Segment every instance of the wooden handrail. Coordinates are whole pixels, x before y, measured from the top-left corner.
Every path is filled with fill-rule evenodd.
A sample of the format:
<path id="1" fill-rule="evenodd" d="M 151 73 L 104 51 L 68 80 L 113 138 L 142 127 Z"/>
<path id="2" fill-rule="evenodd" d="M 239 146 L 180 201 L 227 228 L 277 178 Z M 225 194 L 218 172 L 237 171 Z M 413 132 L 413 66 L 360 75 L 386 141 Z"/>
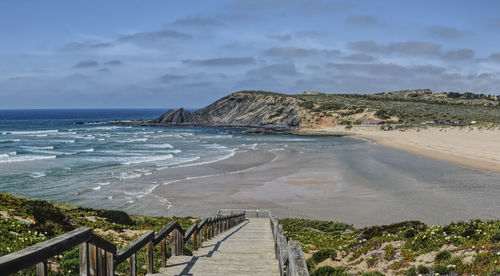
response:
<path id="1" fill-rule="evenodd" d="M 197 232 L 198 226 L 197 224 L 194 224 L 185 232 L 184 237 L 184 242 L 188 241 L 191 237 L 192 233 L 193 234 L 196 230 Z"/>
<path id="2" fill-rule="evenodd" d="M 57 237 L 34 245 L 7 255 L 0 257 L 0 271 L 2 275 L 14 273 L 22 269 L 44 262 L 49 258 L 59 254 L 89 240 L 91 232 L 90 228 L 82 227 Z"/>
<path id="3" fill-rule="evenodd" d="M 303 252 L 299 242 L 297 241 L 288 241 L 283 233 L 283 227 L 278 222 L 272 215 L 269 210 L 269 216 L 274 239 L 275 245 L 276 258 L 278 259 L 280 272 L 281 275 L 292 276 L 309 276 L 309 274 Z"/>
<path id="4" fill-rule="evenodd" d="M 90 243 L 110 253 L 116 254 L 117 252 L 117 250 L 116 245 L 98 236 L 93 233 L 91 233 L 90 236 Z"/>
<path id="5" fill-rule="evenodd" d="M 182 255 L 185 242 L 193 238 L 192 248 L 196 249 L 201 246 L 201 242 L 210 238 L 217 233 L 229 229 L 244 220 L 244 213 L 230 215 L 205 218 L 199 223 L 192 224 L 188 231 L 184 231 L 177 221 L 173 221 L 156 233 L 152 231 L 148 231 L 128 244 L 123 249 L 117 250 L 116 246 L 108 241 L 92 233 L 91 229 L 83 227 L 46 241 L 4 256 L 0 256 L 0 275 L 15 273 L 25 268 L 36 265 L 36 275 L 47 276 L 47 259 L 60 254 L 79 245 L 80 253 L 80 275 L 114 275 L 114 271 L 117 265 L 130 258 L 131 275 L 136 275 L 137 251 L 147 246 L 147 263 L 148 273 L 153 273 L 153 249 L 158 243 L 162 243 L 162 267 L 165 267 L 166 255 L 166 237 L 172 233 L 173 255 Z"/>
<path id="6" fill-rule="evenodd" d="M 134 254 L 140 249 L 146 245 L 153 240 L 155 235 L 153 231 L 148 231 L 136 239 L 135 239 L 130 243 L 126 246 L 118 251 L 115 257 L 115 265 L 119 264 Z"/>
<path id="7" fill-rule="evenodd" d="M 155 237 L 153 241 L 153 244 L 156 245 L 167 236 L 174 230 L 176 229 L 182 232 L 181 233 L 185 232 L 184 231 L 180 226 L 178 222 L 177 221 L 173 221 L 156 233 Z"/>

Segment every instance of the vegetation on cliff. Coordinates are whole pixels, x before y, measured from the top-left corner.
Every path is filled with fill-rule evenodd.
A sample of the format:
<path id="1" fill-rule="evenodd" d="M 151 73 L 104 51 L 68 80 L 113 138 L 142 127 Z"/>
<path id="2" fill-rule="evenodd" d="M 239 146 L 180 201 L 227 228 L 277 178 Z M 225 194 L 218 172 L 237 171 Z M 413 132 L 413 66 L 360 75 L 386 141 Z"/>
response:
<path id="1" fill-rule="evenodd" d="M 29 246 L 52 238 L 79 227 L 89 227 L 98 235 L 115 244 L 119 249 L 148 230 L 159 230 L 171 221 L 177 220 L 185 230 L 193 223 L 198 221 L 194 218 L 173 218 L 138 216 L 129 215 L 122 211 L 93 209 L 73 206 L 65 204 L 60 204 L 39 200 L 24 198 L 5 193 L 0 193 L 0 256 L 17 251 Z M 78 247 L 49 260 L 49 275 L 78 275 L 79 259 Z M 143 248 L 138 255 L 138 272 L 143 275 L 147 272 L 145 268 L 146 260 L 146 252 Z M 125 262 L 117 266 L 117 274 L 122 275 L 128 274 L 129 267 Z M 161 251 L 156 247 L 154 252 L 155 256 L 155 270 L 159 271 Z M 34 267 L 21 271 L 18 275 L 34 275 Z"/>
<path id="2" fill-rule="evenodd" d="M 436 93 L 427 89 L 422 90 L 409 90 L 371 94 L 328 94 L 316 92 L 309 92 L 293 95 L 261 91 L 242 91 L 231 94 L 206 107 L 191 113 L 183 109 L 170 110 L 157 119 L 152 123 L 165 124 L 222 125 L 227 126 L 252 126 L 276 128 L 319 128 L 330 127 L 340 124 L 359 124 L 364 120 L 380 119 L 395 123 L 412 124 L 427 122 L 455 125 L 467 125 L 474 121 L 488 123 L 500 123 L 500 108 L 498 96 L 479 94 L 450 92 Z"/>
<path id="3" fill-rule="evenodd" d="M 303 249 L 306 253 L 307 263 L 312 275 L 347 275 L 367 273 L 371 271 L 378 271 L 388 274 L 411 275 L 437 273 L 444 275 L 451 273 L 462 275 L 498 275 L 500 271 L 500 221 L 482 221 L 478 220 L 453 223 L 443 226 L 428 226 L 421 222 L 415 221 L 408 221 L 389 225 L 375 226 L 357 229 L 350 225 L 334 222 L 287 218 L 280 220 L 286 236 L 291 239 L 300 241 Z"/>

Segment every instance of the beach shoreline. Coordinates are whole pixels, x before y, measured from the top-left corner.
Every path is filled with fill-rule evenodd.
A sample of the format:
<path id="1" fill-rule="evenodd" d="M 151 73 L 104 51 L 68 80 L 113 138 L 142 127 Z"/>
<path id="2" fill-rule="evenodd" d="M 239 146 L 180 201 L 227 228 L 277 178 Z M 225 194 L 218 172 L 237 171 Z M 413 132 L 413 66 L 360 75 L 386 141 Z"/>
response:
<path id="1" fill-rule="evenodd" d="M 484 190 L 474 190 L 474 184 L 466 183 L 459 187 L 452 183 L 441 183 L 418 178 L 412 173 L 400 170 L 413 170 L 404 166 L 397 171 L 398 179 L 390 178 L 385 181 L 373 181 L 373 172 L 378 177 L 385 175 L 374 168 L 384 164 L 387 160 L 376 161 L 375 167 L 371 168 L 365 164 L 372 164 L 376 160 L 366 159 L 365 151 L 374 151 L 381 154 L 388 154 L 390 159 L 398 158 L 397 163 L 405 162 L 423 164 L 428 168 L 442 168 L 445 174 L 464 173 L 467 168 L 431 159 L 422 160 L 421 157 L 368 143 L 352 141 L 350 149 L 337 156 L 338 152 L 331 150 L 304 152 L 291 149 L 273 150 L 260 149 L 241 151 L 226 159 L 196 167 L 175 168 L 171 171 L 166 171 L 165 175 L 180 175 L 182 179 L 165 182 L 134 204 L 134 213 L 145 215 L 190 216 L 206 217 L 212 215 L 220 208 L 270 209 L 278 217 L 293 217 L 313 219 L 339 221 L 352 224 L 358 227 L 393 223 L 406 220 L 419 220 L 428 224 L 439 225 L 461 220 L 478 219 L 498 219 L 492 194 L 498 193 L 498 187 L 485 184 L 489 192 L 485 194 Z M 362 160 L 357 169 L 342 160 L 354 155 L 357 160 Z M 187 177 L 182 176 L 188 170 L 199 173 L 195 176 Z M 359 169 L 368 170 L 367 174 L 359 173 Z M 476 204 L 479 198 L 483 199 L 481 205 Z M 487 178 L 498 177 L 495 172 Z M 165 208 L 165 202 L 169 204 L 170 208 Z"/>
<path id="2" fill-rule="evenodd" d="M 420 127 L 402 131 L 398 130 L 388 131 L 381 130 L 379 126 L 355 126 L 350 129 L 346 129 L 345 126 L 337 126 L 332 128 L 318 129 L 304 129 L 300 130 L 300 134 L 323 135 L 344 133 L 349 137 L 363 140 L 391 148 L 426 157 L 469 167 L 496 172 L 500 172 L 500 129 L 481 129 L 469 127 Z"/>

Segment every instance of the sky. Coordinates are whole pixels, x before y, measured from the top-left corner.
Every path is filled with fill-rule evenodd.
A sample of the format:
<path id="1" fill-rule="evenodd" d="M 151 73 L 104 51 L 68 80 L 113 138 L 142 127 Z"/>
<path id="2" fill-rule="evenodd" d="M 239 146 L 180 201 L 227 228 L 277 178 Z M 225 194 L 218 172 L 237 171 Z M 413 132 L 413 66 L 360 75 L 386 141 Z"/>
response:
<path id="1" fill-rule="evenodd" d="M 333 1 L 319 0 L 230 0 L 171 1 L 165 0 L 131 1 L 127 0 L 83 1 L 52 0 L 42 1 L 2 0 L 0 4 L 0 109 L 37 108 L 154 108 L 175 107 L 200 108 L 232 92 L 243 90 L 261 90 L 285 93 L 300 93 L 304 91 L 318 91 L 328 93 L 371 93 L 409 89 L 429 88 L 437 92 L 452 91 L 500 95 L 500 1 L 426 0 Z"/>

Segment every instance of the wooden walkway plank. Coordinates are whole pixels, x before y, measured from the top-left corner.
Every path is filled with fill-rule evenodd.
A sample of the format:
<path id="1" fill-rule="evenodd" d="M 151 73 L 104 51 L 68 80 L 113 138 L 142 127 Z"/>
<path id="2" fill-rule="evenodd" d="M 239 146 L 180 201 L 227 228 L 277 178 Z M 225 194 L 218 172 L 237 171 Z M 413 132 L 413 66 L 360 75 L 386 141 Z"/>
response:
<path id="1" fill-rule="evenodd" d="M 166 275 L 205 275 L 209 276 L 214 275 L 266 275 L 275 276 L 279 275 L 279 269 L 278 262 L 275 258 L 275 253 L 273 237 L 271 228 L 269 218 L 251 218 L 241 224 L 212 238 L 211 240 L 204 242 L 202 247 L 193 252 L 193 256 L 174 256 L 167 260 L 167 267 L 160 270 L 159 276 Z"/>

